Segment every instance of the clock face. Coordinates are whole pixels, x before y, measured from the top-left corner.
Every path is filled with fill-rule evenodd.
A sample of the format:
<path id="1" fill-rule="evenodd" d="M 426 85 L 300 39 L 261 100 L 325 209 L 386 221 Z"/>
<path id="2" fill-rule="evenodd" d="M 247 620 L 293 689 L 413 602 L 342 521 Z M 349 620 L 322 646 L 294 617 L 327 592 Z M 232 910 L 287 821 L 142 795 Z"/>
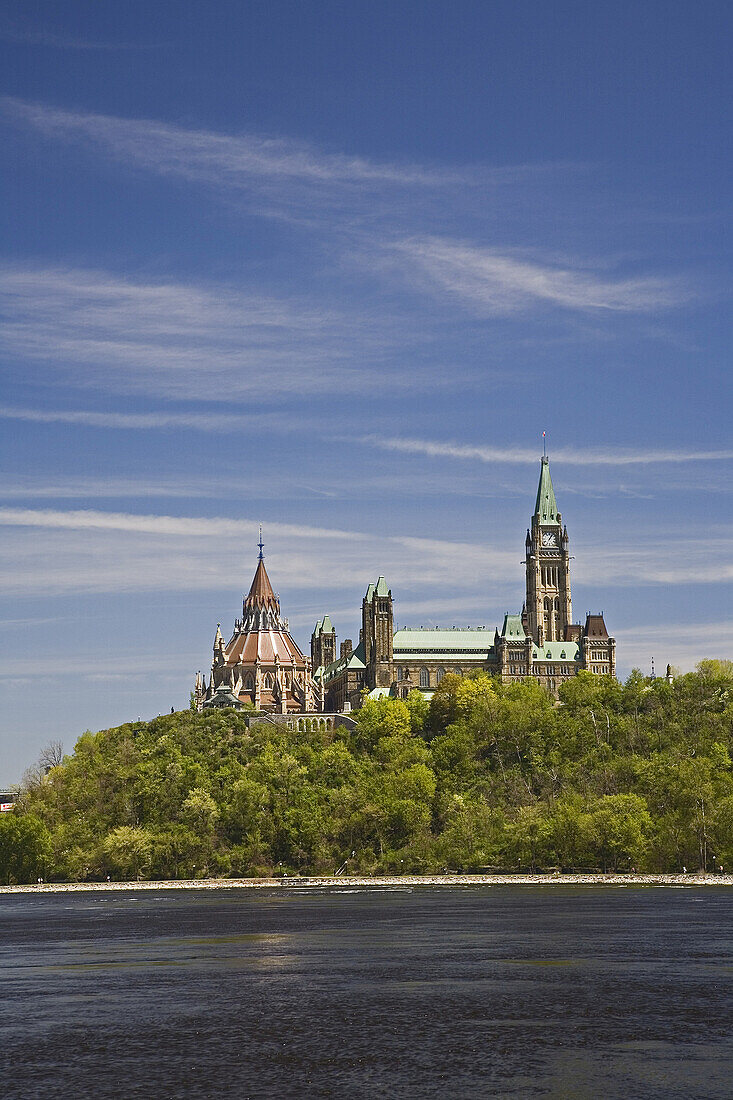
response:
<path id="1" fill-rule="evenodd" d="M 555 547 L 557 544 L 557 537 L 555 532 L 543 532 L 541 540 L 543 547 Z"/>

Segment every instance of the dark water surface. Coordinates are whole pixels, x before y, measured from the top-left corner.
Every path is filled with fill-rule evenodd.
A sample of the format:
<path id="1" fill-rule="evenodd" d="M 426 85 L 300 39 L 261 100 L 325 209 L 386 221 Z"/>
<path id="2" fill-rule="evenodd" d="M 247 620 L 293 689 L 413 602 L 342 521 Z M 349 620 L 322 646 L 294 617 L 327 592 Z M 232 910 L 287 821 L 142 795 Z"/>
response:
<path id="1" fill-rule="evenodd" d="M 16 1098 L 342 1097 L 347 1098 L 458 1097 L 657 1098 L 733 1098 L 733 892 L 714 887 L 699 889 L 528 887 L 248 891 L 245 889 L 0 896 L 0 1058 L 4 1096 Z"/>

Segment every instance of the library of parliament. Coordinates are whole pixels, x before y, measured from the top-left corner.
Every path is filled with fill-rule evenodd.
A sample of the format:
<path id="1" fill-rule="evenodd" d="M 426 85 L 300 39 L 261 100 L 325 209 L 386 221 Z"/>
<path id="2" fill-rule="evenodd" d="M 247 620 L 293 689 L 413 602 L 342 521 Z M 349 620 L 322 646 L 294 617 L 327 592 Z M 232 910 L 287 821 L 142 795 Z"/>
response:
<path id="1" fill-rule="evenodd" d="M 615 640 L 609 636 L 602 613 L 588 614 L 584 623 L 572 621 L 569 538 L 556 502 L 547 456 L 542 458 L 535 507 L 525 541 L 526 597 L 521 613 L 505 616 L 501 627 L 493 631 L 482 628 L 456 629 L 405 628 L 394 631 L 393 596 L 384 576 L 369 584 L 362 601 L 362 621 L 358 645 L 347 639 L 338 646 L 336 632 L 327 614 L 317 622 L 312 634 L 310 656 L 303 654 L 291 634 L 265 568 L 261 538 L 259 557 L 253 581 L 228 643 L 217 626 L 209 677 L 196 676 L 193 701 L 197 709 L 251 706 L 274 717 L 301 714 L 345 714 L 361 707 L 365 698 L 406 697 L 412 689 L 431 695 L 445 674 L 484 670 L 506 682 L 532 677 L 554 694 L 561 683 L 583 670 L 615 676 Z"/>

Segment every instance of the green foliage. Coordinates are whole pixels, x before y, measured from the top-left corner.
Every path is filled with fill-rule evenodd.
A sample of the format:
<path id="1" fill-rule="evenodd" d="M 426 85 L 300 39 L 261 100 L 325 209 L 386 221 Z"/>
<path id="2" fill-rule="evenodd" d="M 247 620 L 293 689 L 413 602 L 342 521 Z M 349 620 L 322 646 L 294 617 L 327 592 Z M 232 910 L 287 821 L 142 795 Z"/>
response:
<path id="1" fill-rule="evenodd" d="M 51 862 L 51 838 L 46 825 L 36 816 L 30 813 L 22 814 L 11 813 L 0 814 L 0 880 L 5 884 L 21 884 L 35 881 L 40 877 L 44 877 Z"/>
<path id="2" fill-rule="evenodd" d="M 32 771 L 15 811 L 0 818 L 0 877 L 5 881 L 34 881 L 37 876 L 80 879 L 333 872 L 346 858 L 352 873 L 496 869 L 662 870 L 733 865 L 733 663 L 708 660 L 672 684 L 633 673 L 625 684 L 584 672 L 562 687 L 558 704 L 532 680 L 503 686 L 485 673 L 445 677 L 429 704 L 416 691 L 406 700 L 367 700 L 352 729 L 323 730 L 311 719 L 303 733 L 261 722 L 248 728 L 245 715 L 231 711 L 185 711 L 80 737 L 74 753 L 47 773 Z"/>

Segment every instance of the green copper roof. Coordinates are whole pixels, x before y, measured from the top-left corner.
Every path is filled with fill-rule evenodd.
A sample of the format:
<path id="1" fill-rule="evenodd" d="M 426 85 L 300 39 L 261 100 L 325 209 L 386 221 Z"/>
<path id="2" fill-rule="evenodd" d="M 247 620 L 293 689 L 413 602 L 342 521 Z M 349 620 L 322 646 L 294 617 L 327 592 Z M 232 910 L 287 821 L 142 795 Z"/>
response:
<path id="1" fill-rule="evenodd" d="M 506 614 L 501 631 L 501 637 L 508 638 L 524 639 L 526 636 L 520 615 L 512 615 Z"/>
<path id="2" fill-rule="evenodd" d="M 322 678 L 329 681 L 346 669 L 365 669 L 366 667 L 364 659 L 365 655 L 363 640 L 354 648 L 350 654 L 341 657 L 322 670 Z"/>
<path id="3" fill-rule="evenodd" d="M 549 459 L 544 455 L 541 464 L 541 470 L 536 501 L 535 515 L 539 517 L 540 523 L 557 523 L 558 510 L 549 469 Z"/>
<path id="4" fill-rule="evenodd" d="M 334 629 L 331 622 L 330 617 L 327 615 L 316 623 L 313 633 L 316 638 L 322 633 L 334 633 Z"/>
<path id="5" fill-rule="evenodd" d="M 365 597 L 366 602 L 370 602 L 374 593 L 375 589 L 375 585 L 371 582 L 368 586 Z"/>
<path id="6" fill-rule="evenodd" d="M 395 659 L 406 655 L 439 654 L 449 654 L 476 655 L 485 654 L 493 647 L 494 631 L 485 628 L 465 629 L 422 629 L 407 628 L 396 631 L 393 640 L 393 650 Z"/>
<path id="7" fill-rule="evenodd" d="M 579 651 L 579 647 L 577 643 L 564 641 L 547 642 L 543 647 L 535 647 L 533 650 L 533 661 L 563 661 L 572 662 L 578 659 Z"/>
<path id="8" fill-rule="evenodd" d="M 391 696 L 391 688 L 377 687 L 370 691 L 368 695 L 368 699 L 379 699 Z"/>
<path id="9" fill-rule="evenodd" d="M 434 652 L 423 650 L 412 651 L 406 650 L 395 651 L 394 656 L 395 661 L 404 662 L 408 664 L 415 661 L 433 661 L 439 663 L 444 661 L 449 662 L 455 659 L 468 667 L 470 662 L 484 662 L 495 659 L 495 651 L 493 646 L 479 650 L 464 650 L 460 649 L 448 650 L 441 650 Z"/>
<path id="10" fill-rule="evenodd" d="M 389 596 L 389 589 L 384 577 L 380 575 L 377 582 L 375 591 L 376 595 L 381 596 Z"/>

